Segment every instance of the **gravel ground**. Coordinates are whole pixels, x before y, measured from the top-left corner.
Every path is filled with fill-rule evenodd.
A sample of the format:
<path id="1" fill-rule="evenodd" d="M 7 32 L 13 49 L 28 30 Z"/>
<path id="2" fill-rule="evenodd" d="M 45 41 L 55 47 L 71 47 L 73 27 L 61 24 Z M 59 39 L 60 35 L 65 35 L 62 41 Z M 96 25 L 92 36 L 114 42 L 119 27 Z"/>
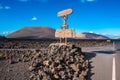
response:
<path id="1" fill-rule="evenodd" d="M 25 59 L 30 56 L 25 55 L 25 58 L 20 57 L 20 60 L 16 61 L 16 59 L 14 58 L 15 60 L 12 60 L 15 62 L 11 62 L 9 58 L 10 58 L 10 56 L 6 58 L 7 57 L 2 57 L 4 56 L 7 56 L 2 54 L 9 54 L 8 55 L 12 52 L 10 51 L 8 52 L 4 50 L 2 51 L 0 51 L 0 75 L 0 80 L 29 80 L 30 74 L 28 67 L 30 66 L 30 60 Z M 80 47 L 82 46 L 83 47 L 82 50 L 85 54 L 86 52 L 86 57 L 93 62 L 91 63 L 93 64 L 90 64 L 95 66 L 94 68 L 96 67 L 98 61 L 99 63 L 102 56 L 102 61 L 107 60 L 105 59 L 107 58 L 103 55 L 99 56 L 99 54 L 106 54 L 105 51 L 113 51 L 113 47 L 112 47 L 111 43 L 106 43 L 106 41 L 97 41 L 99 42 L 94 41 L 90 42 L 91 41 L 85 42 L 86 41 L 80 42 L 75 42 L 74 40 L 73 44 L 75 44 Z M 37 41 L 37 43 L 36 41 L 34 45 L 34 40 L 31 44 L 30 41 L 29 42 L 28 40 L 26 44 L 25 42 L 27 41 L 23 41 L 24 42 L 23 44 L 25 45 L 22 45 L 22 43 L 18 41 L 14 43 L 13 41 L 7 41 L 5 44 L 5 41 L 0 41 L 3 42 L 1 46 L 1 42 L 0 44 L 0 48 L 3 49 L 10 48 L 14 49 L 15 48 L 19 49 L 20 47 L 23 48 L 29 48 L 31 49 L 36 48 L 38 49 L 46 47 L 45 49 L 47 49 L 47 48 L 50 43 L 43 42 L 45 43 L 43 45 L 42 42 Z M 88 80 L 100 80 L 102 79 L 95 78 L 92 74 L 90 70 L 89 73 Z M 97 68 L 101 67 L 100 71 L 103 67 L 107 67 L 105 66 L 102 67 L 101 63 L 100 66 Z M 91 70 L 93 69 L 95 73 L 96 71 L 97 73 L 96 69 L 98 68 L 95 69 L 91 68 Z M 25 53 L 23 49 L 23 54 Z M 6 45 L 6 47 L 3 46 Z M 11 53 L 14 54 L 14 52 Z M 95 55 L 98 54 L 98 56 Z M 42 47 L 41 45 L 42 43 Z M 18 49 L 17 51 L 19 51 Z M 109 55 L 108 53 L 107 55 Z M 13 43 L 15 44 L 12 44 Z M 18 43 L 20 44 L 17 44 Z M 4 55 L 2 56 L 1 55 Z"/>
<path id="2" fill-rule="evenodd" d="M 28 66 L 29 66 L 27 62 L 26 63 L 18 62 L 20 63 L 11 64 L 10 65 L 9 60 L 0 60 L 0 80 L 29 80 L 29 75 Z"/>

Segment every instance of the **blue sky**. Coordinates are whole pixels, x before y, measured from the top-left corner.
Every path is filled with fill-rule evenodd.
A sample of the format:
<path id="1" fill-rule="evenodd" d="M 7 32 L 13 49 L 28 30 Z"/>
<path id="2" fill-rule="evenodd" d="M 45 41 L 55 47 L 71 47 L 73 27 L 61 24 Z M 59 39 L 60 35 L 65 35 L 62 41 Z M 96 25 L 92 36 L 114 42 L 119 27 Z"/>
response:
<path id="1" fill-rule="evenodd" d="M 7 34 L 28 26 L 47 26 L 52 28 L 59 29 L 62 24 L 62 20 L 61 17 L 57 17 L 57 12 L 66 9 L 71 8 L 73 9 L 73 13 L 69 16 L 67 23 L 68 21 L 69 28 L 73 28 L 75 29 L 77 33 L 88 32 L 92 32 L 100 34 L 109 35 L 119 36 L 120 34 L 120 0 L 0 0 L 0 34 Z"/>

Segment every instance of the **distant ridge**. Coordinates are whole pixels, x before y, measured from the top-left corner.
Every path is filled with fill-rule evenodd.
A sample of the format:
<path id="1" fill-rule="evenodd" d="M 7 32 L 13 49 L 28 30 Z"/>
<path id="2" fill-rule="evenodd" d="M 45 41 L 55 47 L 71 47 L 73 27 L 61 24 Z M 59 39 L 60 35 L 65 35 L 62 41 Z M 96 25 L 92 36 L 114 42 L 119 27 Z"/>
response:
<path id="1" fill-rule="evenodd" d="M 84 33 L 77 34 L 76 37 L 79 39 L 110 39 L 108 37 L 101 35 L 93 33 L 84 32 Z"/>
<path id="2" fill-rule="evenodd" d="M 28 39 L 36 39 L 47 38 L 54 39 L 55 37 L 55 29 L 50 28 L 48 27 L 41 26 L 37 27 L 29 27 L 23 28 L 7 36 L 7 38 L 15 38 Z"/>
<path id="3" fill-rule="evenodd" d="M 15 32 L 10 34 L 7 36 L 6 37 L 6 38 L 10 38 L 25 39 L 44 39 L 42 38 L 47 39 L 55 39 L 55 31 L 57 30 L 48 27 L 42 26 L 36 27 L 32 26 L 34 27 L 29 27 L 23 28 Z M 84 33 L 77 34 L 76 37 L 78 39 L 110 39 L 108 37 L 101 35 L 93 33 L 83 32 Z"/>

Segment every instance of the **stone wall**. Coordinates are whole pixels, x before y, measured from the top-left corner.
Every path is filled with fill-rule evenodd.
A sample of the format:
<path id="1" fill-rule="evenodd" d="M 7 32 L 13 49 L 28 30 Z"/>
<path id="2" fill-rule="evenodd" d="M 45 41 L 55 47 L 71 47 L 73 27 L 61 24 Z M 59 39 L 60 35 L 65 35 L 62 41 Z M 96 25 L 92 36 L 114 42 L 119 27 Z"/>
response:
<path id="1" fill-rule="evenodd" d="M 49 50 L 48 53 L 43 54 L 37 53 L 34 55 L 33 56 L 30 67 L 29 68 L 29 69 L 31 73 L 30 80 L 86 80 L 87 73 L 89 69 L 88 68 L 88 59 L 87 61 L 84 55 L 81 51 L 81 48 L 77 47 L 74 45 L 70 44 L 66 44 L 54 43 L 49 46 Z"/>

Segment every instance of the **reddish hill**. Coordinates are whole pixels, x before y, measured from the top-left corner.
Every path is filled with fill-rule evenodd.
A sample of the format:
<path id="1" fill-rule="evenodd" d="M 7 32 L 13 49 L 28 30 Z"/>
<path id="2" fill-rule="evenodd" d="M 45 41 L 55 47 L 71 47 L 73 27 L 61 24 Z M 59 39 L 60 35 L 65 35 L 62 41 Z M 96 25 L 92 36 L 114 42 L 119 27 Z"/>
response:
<path id="1" fill-rule="evenodd" d="M 108 37 L 101 35 L 100 35 L 93 33 L 89 33 L 86 32 L 76 35 L 77 38 L 82 39 L 110 39 Z"/>
<path id="2" fill-rule="evenodd" d="M 7 38 L 17 38 L 30 39 L 36 39 L 47 38 L 54 39 L 55 37 L 55 30 L 51 28 L 41 26 L 39 27 L 30 27 L 24 28 L 13 33 L 7 36 Z"/>

